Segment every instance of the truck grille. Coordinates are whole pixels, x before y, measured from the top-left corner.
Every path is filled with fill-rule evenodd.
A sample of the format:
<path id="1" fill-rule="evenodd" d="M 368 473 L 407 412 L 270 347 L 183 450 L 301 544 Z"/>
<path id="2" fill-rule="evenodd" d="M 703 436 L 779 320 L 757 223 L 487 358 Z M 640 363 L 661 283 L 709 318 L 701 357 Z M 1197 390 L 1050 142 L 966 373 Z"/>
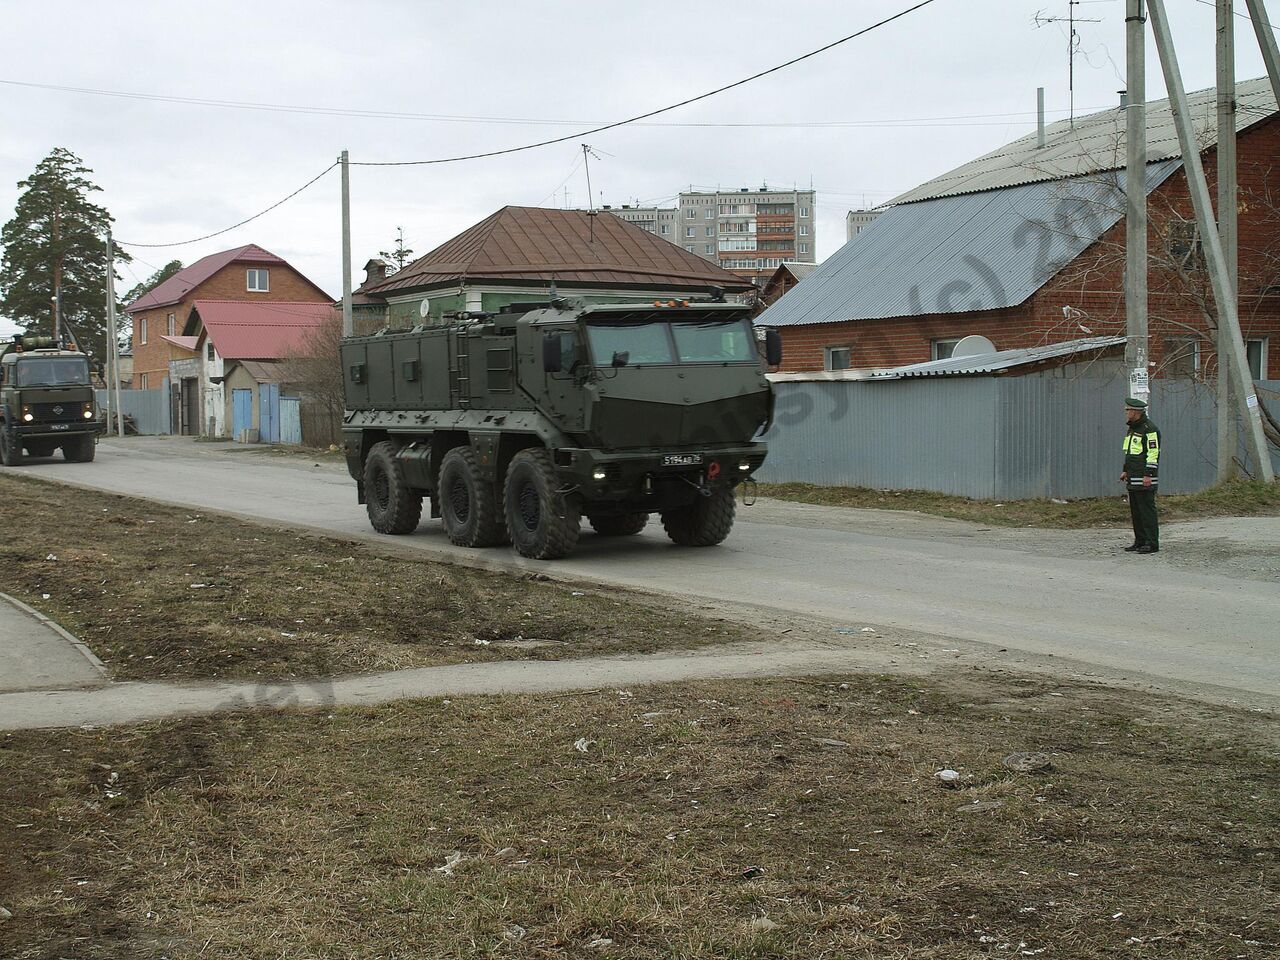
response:
<path id="1" fill-rule="evenodd" d="M 38 403 L 31 405 L 31 411 L 36 422 L 51 422 L 74 421 L 83 419 L 83 402 L 79 401 L 69 402 Z"/>

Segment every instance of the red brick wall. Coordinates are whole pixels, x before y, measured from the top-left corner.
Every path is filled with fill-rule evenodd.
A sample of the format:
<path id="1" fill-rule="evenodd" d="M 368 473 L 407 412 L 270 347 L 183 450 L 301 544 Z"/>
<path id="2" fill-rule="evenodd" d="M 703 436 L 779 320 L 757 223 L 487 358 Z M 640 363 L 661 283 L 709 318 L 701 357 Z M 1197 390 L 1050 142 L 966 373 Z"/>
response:
<path id="1" fill-rule="evenodd" d="M 282 264 L 255 264 L 237 262 L 229 265 L 189 292 L 180 304 L 134 313 L 133 349 L 134 357 L 134 385 L 140 387 L 142 373 L 148 374 L 148 387 L 154 389 L 167 377 L 169 360 L 191 356 L 159 338 L 167 332 L 166 319 L 169 312 L 176 315 L 176 334 L 181 335 L 195 300 L 287 301 L 330 302 L 330 297 L 319 292 L 290 266 Z M 260 293 L 247 291 L 246 270 L 263 266 L 269 270 L 269 291 Z M 143 316 L 148 319 L 148 344 L 140 343 L 140 320 Z"/>
<path id="2" fill-rule="evenodd" d="M 1016 307 L 999 310 L 782 328 L 785 372 L 823 370 L 825 346 L 851 346 L 853 367 L 891 366 L 928 361 L 931 340 L 982 334 L 1002 350 L 1091 336 L 1125 334 L 1123 283 L 1125 229 L 1123 219 L 1027 301 Z M 1280 163 L 1280 120 L 1271 120 L 1244 134 L 1238 142 L 1240 303 L 1241 325 L 1246 338 L 1269 337 L 1266 378 L 1280 379 Z M 1184 173 L 1179 171 L 1152 193 L 1149 202 L 1149 248 L 1153 262 L 1149 275 L 1149 328 L 1151 355 L 1158 376 L 1165 361 L 1164 339 L 1209 332 L 1196 295 L 1203 299 L 1208 279 L 1181 281 L 1170 271 L 1164 243 L 1171 217 L 1194 220 Z M 1209 338 L 1201 341 L 1201 375 L 1216 376 L 1216 358 Z M 1211 151 L 1204 160 L 1211 190 L 1216 198 L 1215 154 Z M 1064 317 L 1063 306 L 1074 308 L 1071 317 Z M 1277 292 L 1262 294 L 1268 286 Z"/>

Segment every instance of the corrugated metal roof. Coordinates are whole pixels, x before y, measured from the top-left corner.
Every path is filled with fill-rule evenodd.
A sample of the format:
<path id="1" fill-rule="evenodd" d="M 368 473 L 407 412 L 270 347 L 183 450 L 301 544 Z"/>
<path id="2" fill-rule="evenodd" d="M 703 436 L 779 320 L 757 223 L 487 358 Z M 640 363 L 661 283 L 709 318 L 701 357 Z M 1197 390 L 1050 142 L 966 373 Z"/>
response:
<path id="1" fill-rule="evenodd" d="M 1124 170 L 1076 179 L 1039 183 L 906 204 L 889 209 L 756 319 L 762 326 L 785 326 L 998 309 L 1022 303 L 1124 215 Z M 1148 193 L 1180 167 L 1181 160 L 1168 160 L 1146 168 Z"/>
<path id="2" fill-rule="evenodd" d="M 400 292 L 468 282 L 501 281 L 622 286 L 667 290 L 704 290 L 715 285 L 734 292 L 751 290 L 753 284 L 690 252 L 617 217 L 580 211 L 506 206 L 380 283 L 361 288 L 359 292 L 383 297 Z"/>
<path id="3" fill-rule="evenodd" d="M 310 334 L 335 317 L 334 307 L 328 303 L 298 302 L 257 302 L 198 300 L 193 305 L 193 318 L 198 320 L 201 327 L 200 340 L 211 339 L 218 353 L 227 360 L 274 360 L 306 354 Z"/>
<path id="4" fill-rule="evenodd" d="M 891 205 L 912 203 L 934 198 L 1078 176 L 1123 168 L 1126 158 L 1126 111 L 1119 107 L 1046 126 L 1046 146 L 1039 149 L 1035 132 L 956 168 L 893 199 Z M 1148 102 L 1146 116 L 1148 159 L 1150 163 L 1182 157 L 1168 99 Z M 1268 77 L 1237 82 L 1237 132 L 1273 115 L 1278 106 Z M 1210 88 L 1188 94 L 1188 101 L 1197 136 L 1205 150 L 1216 145 L 1216 88 Z"/>
<path id="5" fill-rule="evenodd" d="M 253 243 L 244 246 L 208 255 L 176 273 L 128 305 L 124 310 L 129 313 L 166 306 L 178 303 L 197 286 L 207 280 L 224 267 L 236 262 L 267 263 L 286 263 L 283 259 Z"/>
<path id="6" fill-rule="evenodd" d="M 162 335 L 161 339 L 181 348 L 194 352 L 197 348 L 199 338 L 195 336 L 174 336 Z"/>
<path id="7" fill-rule="evenodd" d="M 1112 348 L 1125 344 L 1126 338 L 1122 336 L 1096 337 L 1026 348 L 1008 350 L 920 363 L 889 369 L 873 371 L 869 380 L 893 380 L 914 377 L 969 375 L 994 373 L 1025 365 L 1038 363 L 1050 359 Z"/>

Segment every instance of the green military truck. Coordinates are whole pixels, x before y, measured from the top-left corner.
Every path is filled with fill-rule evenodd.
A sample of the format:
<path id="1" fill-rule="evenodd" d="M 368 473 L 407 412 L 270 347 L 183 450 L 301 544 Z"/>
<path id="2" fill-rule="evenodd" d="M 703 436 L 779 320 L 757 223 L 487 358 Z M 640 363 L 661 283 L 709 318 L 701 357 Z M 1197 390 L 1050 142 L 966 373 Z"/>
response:
<path id="1" fill-rule="evenodd" d="M 554 560 L 574 550 L 584 515 L 599 536 L 637 535 L 656 512 L 672 542 L 705 547 L 723 542 L 735 519 L 735 490 L 763 464 L 767 447 L 754 439 L 771 418 L 774 398 L 763 363 L 780 363 L 780 340 L 771 332 L 762 359 L 747 307 L 720 302 L 665 301 L 602 305 L 558 298 L 548 302 L 511 304 L 498 313 L 454 314 L 448 324 L 343 340 L 341 351 L 347 404 L 343 432 L 344 455 L 374 529 L 387 534 L 410 534 L 419 524 L 424 497 L 452 543 L 472 548 L 511 543 L 523 557 Z"/>
<path id="2" fill-rule="evenodd" d="M 98 419 L 90 379 L 88 358 L 80 351 L 61 349 L 53 338 L 18 334 L 0 349 L 0 460 L 6 466 L 20 466 L 27 456 L 46 457 L 61 449 L 66 461 L 87 462 L 94 460 L 96 439 L 103 426 Z"/>

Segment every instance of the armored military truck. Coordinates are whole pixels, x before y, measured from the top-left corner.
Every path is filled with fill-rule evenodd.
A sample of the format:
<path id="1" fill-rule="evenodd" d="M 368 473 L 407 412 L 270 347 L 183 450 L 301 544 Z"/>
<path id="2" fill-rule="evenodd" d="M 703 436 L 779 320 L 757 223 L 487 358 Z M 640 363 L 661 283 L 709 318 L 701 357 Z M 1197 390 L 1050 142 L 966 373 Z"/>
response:
<path id="1" fill-rule="evenodd" d="M 94 460 L 97 434 L 101 431 L 90 380 L 88 359 L 84 353 L 60 348 L 54 338 L 18 334 L 0 349 L 0 459 L 6 467 L 21 465 L 27 456 L 48 457 L 60 449 L 67 461 L 85 462 Z"/>
<path id="2" fill-rule="evenodd" d="M 347 397 L 343 439 L 346 462 L 374 529 L 386 534 L 409 534 L 419 525 L 424 497 L 453 543 L 471 548 L 510 542 L 525 558 L 560 559 L 575 549 L 584 515 L 599 536 L 637 535 L 656 512 L 672 542 L 688 546 L 718 545 L 729 534 L 735 515 L 735 488 L 749 480 L 765 459 L 766 445 L 753 439 L 772 416 L 773 396 L 763 363 L 780 363 L 780 340 L 772 333 L 761 357 L 747 307 L 720 302 L 663 301 L 604 305 L 560 299 L 508 305 L 498 313 L 456 313 L 448 324 L 343 340 L 341 351 Z"/>

